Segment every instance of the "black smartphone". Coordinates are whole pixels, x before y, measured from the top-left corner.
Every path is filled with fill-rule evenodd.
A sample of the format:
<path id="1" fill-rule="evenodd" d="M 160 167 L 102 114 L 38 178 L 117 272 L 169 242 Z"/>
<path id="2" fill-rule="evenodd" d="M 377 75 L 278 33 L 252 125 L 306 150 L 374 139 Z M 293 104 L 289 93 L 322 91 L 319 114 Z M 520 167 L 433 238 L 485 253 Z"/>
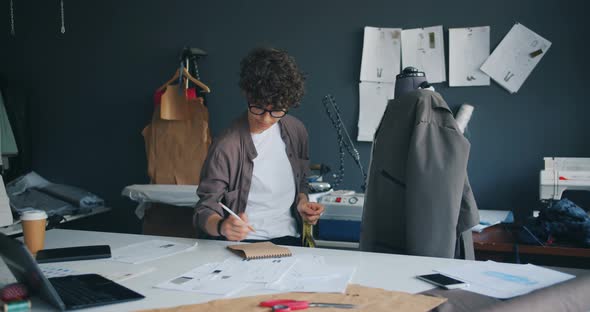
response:
<path id="1" fill-rule="evenodd" d="M 39 250 L 37 253 L 36 258 L 37 263 L 42 263 L 59 262 L 68 261 L 85 260 L 105 258 L 111 258 L 111 251 L 109 245 L 92 245 L 90 246 L 83 246 L 60 248 Z"/>
<path id="2" fill-rule="evenodd" d="M 467 284 L 459 280 L 437 273 L 435 274 L 419 275 L 415 277 L 432 284 L 446 289 L 451 289 L 462 288 L 468 285 Z"/>

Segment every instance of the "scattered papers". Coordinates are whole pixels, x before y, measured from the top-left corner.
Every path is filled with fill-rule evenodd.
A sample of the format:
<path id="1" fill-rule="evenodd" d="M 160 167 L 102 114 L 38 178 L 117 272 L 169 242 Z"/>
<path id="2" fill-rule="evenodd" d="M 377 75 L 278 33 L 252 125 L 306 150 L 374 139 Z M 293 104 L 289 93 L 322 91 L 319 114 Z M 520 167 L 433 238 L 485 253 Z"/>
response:
<path id="1" fill-rule="evenodd" d="M 230 296 L 244 289 L 253 283 L 267 283 L 277 281 L 291 269 L 295 263 L 295 258 L 291 257 L 287 258 L 275 258 L 252 260 L 239 260 L 234 258 L 230 258 L 220 263 L 211 263 L 200 266 L 188 272 L 160 284 L 155 286 L 159 288 L 225 296 Z"/>
<path id="2" fill-rule="evenodd" d="M 489 227 L 494 225 L 484 225 L 480 223 L 480 224 L 475 225 L 471 230 L 473 232 L 481 233 L 484 230 Z"/>
<path id="3" fill-rule="evenodd" d="M 163 283 L 156 285 L 156 287 L 166 289 L 207 294 L 225 296 L 230 296 L 246 288 L 249 284 L 245 283 L 225 280 L 223 275 L 219 274 L 217 268 L 220 263 L 211 263 L 203 265 Z"/>
<path id="4" fill-rule="evenodd" d="M 496 210 L 479 210 L 480 220 L 479 224 L 473 227 L 472 231 L 481 233 L 485 228 L 504 222 L 505 223 L 512 223 L 514 218 L 513 217 L 512 211 Z"/>
<path id="5" fill-rule="evenodd" d="M 106 278 L 119 282 L 131 279 L 147 273 L 153 272 L 156 268 L 148 267 L 149 268 L 143 267 L 134 267 L 130 270 L 120 270 L 112 272 L 111 271 L 105 272 L 101 272 L 99 271 L 94 273 L 99 274 Z"/>
<path id="6" fill-rule="evenodd" d="M 93 260 L 92 270 L 88 270 L 88 265 L 83 261 L 64 263 L 56 266 L 55 264 L 41 264 L 39 265 L 42 271 L 47 278 L 81 274 L 88 274 L 92 273 L 97 274 L 114 281 L 119 282 L 123 281 L 149 273 L 155 270 L 153 267 L 147 267 L 140 265 L 136 265 L 110 261 L 108 260 Z"/>
<path id="7" fill-rule="evenodd" d="M 479 210 L 480 220 L 479 224 L 473 227 L 471 231 L 480 233 L 487 228 L 501 223 L 514 223 L 514 217 L 512 211 L 500 210 Z M 533 217 L 537 218 L 540 212 L 539 210 L 533 210 Z"/>
<path id="8" fill-rule="evenodd" d="M 288 257 L 284 258 L 274 258 L 251 260 L 247 260 L 230 258 L 221 263 L 216 269 L 220 277 L 221 275 L 225 280 L 256 283 L 268 283 L 273 282 L 279 279 L 288 271 L 292 268 L 296 261 L 296 258 L 292 257 Z"/>
<path id="9" fill-rule="evenodd" d="M 499 84 L 511 93 L 516 93 L 532 71 L 546 53 L 551 46 L 551 42 L 538 35 L 521 24 L 515 24 L 512 28 L 481 67 L 481 70 L 487 74 Z"/>
<path id="10" fill-rule="evenodd" d="M 128 263 L 137 264 L 158 259 L 194 249 L 197 245 L 197 242 L 193 245 L 160 240 L 152 240 L 130 245 L 113 250 L 111 260 Z"/>
<path id="11" fill-rule="evenodd" d="M 297 257 L 251 260 L 238 260 L 234 258 L 230 258 L 222 262 L 204 264 L 190 271 L 154 286 L 158 288 L 224 296 L 231 296 L 247 288 L 253 288 L 268 292 L 269 290 L 286 291 L 311 292 L 344 293 L 355 272 L 355 267 L 342 267 L 326 265 L 323 256 L 303 255 Z"/>
<path id="12" fill-rule="evenodd" d="M 415 67 L 424 72 L 429 83 L 437 83 L 446 81 L 445 56 L 444 51 L 443 26 L 434 26 L 432 27 L 402 30 L 402 60 L 403 68 L 410 66 Z"/>
<path id="13" fill-rule="evenodd" d="M 279 280 L 275 282 L 267 284 L 266 288 L 283 291 L 306 292 L 343 293 L 344 293 L 353 276 L 356 269 L 355 267 L 337 266 L 333 266 L 324 264 L 323 258 L 319 259 L 311 256 L 301 256 L 298 260 L 291 270 L 290 270 Z"/>
<path id="14" fill-rule="evenodd" d="M 490 26 L 483 27 L 459 28 L 449 29 L 449 86 L 483 86 L 490 85 L 490 79 L 480 68 L 490 54 Z"/>
<path id="15" fill-rule="evenodd" d="M 492 261 L 476 262 L 453 267 L 436 270 L 441 273 L 465 282 L 469 284 L 464 290 L 501 299 L 506 299 L 526 294 L 532 291 L 565 281 L 575 277 L 571 275 L 529 264 L 524 265 L 504 263 L 499 263 Z"/>

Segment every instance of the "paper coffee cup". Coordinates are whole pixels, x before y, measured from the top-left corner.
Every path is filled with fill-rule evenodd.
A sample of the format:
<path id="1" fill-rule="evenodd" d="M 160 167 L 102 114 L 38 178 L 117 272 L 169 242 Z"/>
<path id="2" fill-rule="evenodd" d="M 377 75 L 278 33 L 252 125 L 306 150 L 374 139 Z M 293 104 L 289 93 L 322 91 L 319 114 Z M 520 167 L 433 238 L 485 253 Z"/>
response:
<path id="1" fill-rule="evenodd" d="M 36 255 L 37 251 L 43 249 L 44 245 L 46 225 L 47 219 L 47 215 L 44 211 L 40 210 L 30 210 L 32 211 L 27 211 L 20 215 L 20 219 L 22 223 L 23 233 L 25 244 L 31 253 L 31 254 Z"/>

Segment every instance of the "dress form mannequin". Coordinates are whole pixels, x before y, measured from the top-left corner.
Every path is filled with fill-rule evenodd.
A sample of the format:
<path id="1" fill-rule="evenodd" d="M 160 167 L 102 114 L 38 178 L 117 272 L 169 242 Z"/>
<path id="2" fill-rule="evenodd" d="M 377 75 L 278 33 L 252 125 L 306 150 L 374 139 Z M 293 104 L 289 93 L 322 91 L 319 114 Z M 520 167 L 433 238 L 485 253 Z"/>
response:
<path id="1" fill-rule="evenodd" d="M 428 88 L 431 86 L 427 81 L 425 73 L 420 71 L 416 68 L 411 66 L 405 68 L 402 72 L 396 76 L 395 91 L 394 97 L 397 98 L 407 93 L 415 90 L 419 88 Z"/>
<path id="2" fill-rule="evenodd" d="M 477 206 L 467 176 L 467 166 L 470 144 L 461 132 L 446 101 L 427 82 L 425 74 L 412 67 L 407 67 L 396 77 L 395 98 L 389 102 L 374 137 L 361 226 L 360 250 L 365 251 L 448 258 L 475 259 L 471 230 L 479 221 Z"/>

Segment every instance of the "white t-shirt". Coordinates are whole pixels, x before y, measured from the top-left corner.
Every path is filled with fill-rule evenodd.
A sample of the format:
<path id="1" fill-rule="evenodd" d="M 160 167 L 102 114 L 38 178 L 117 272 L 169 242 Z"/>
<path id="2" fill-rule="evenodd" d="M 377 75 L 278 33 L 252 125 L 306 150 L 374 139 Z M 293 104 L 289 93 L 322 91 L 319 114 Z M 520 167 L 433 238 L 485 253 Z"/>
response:
<path id="1" fill-rule="evenodd" d="M 297 236 L 296 222 L 291 213 L 290 208 L 295 198 L 295 185 L 292 167 L 287 156 L 285 144 L 281 137 L 281 132 L 278 122 L 260 134 L 251 134 L 258 156 L 254 159 L 252 180 L 245 212 L 251 225 L 255 228 L 257 232 L 250 232 L 246 239 L 268 239 L 285 236 Z"/>

